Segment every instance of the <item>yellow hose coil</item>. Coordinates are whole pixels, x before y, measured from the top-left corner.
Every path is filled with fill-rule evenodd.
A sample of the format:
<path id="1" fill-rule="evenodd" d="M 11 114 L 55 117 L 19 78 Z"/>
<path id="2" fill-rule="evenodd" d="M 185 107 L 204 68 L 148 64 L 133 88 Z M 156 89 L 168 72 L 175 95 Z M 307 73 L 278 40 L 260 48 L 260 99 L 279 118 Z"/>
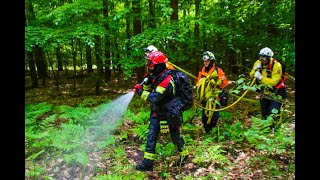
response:
<path id="1" fill-rule="evenodd" d="M 199 107 L 208 111 L 221 111 L 229 108 L 233 106 L 237 103 L 246 95 L 249 90 L 250 89 L 247 89 L 240 98 L 238 98 L 235 102 L 230 105 L 223 108 L 217 109 L 213 106 L 211 105 L 211 108 L 208 108 L 210 105 L 204 107 L 200 104 L 196 102 L 194 102 L 194 105 Z M 200 83 L 200 81 L 199 80 L 198 86 L 202 88 L 199 89 L 197 88 L 196 92 L 198 96 L 197 95 L 197 99 L 200 103 L 201 101 L 199 100 L 203 100 L 206 94 L 206 89 L 207 91 L 207 93 L 214 92 L 213 90 L 214 90 L 216 85 L 215 84 L 214 88 L 210 90 L 212 91 L 207 90 L 204 85 L 206 82 L 204 81 Z M 170 62 L 167 62 L 177 69 L 185 73 L 191 77 L 195 79 L 197 79 L 197 77 L 179 67 Z M 255 82 L 256 80 L 256 78 L 254 78 L 249 86 L 251 87 Z M 210 102 L 216 104 L 214 100 Z M 209 80 L 209 85 L 211 84 Z"/>

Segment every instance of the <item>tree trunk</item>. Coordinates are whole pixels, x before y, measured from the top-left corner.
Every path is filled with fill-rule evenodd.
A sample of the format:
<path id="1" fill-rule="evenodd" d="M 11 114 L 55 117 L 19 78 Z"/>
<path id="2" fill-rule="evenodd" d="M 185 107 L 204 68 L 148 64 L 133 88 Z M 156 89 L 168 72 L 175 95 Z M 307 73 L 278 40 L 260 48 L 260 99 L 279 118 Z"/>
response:
<path id="1" fill-rule="evenodd" d="M 105 35 L 105 59 L 105 82 L 109 82 L 111 79 L 111 71 L 110 66 L 111 68 L 110 51 L 110 45 L 111 47 L 110 39 L 110 35 L 109 37 L 110 31 L 109 24 L 105 24 L 104 27 L 106 29 L 107 33 Z M 103 14 L 106 20 L 109 16 L 109 4 L 108 0 L 103 0 Z"/>
<path id="2" fill-rule="evenodd" d="M 154 0 L 149 0 L 149 14 L 150 16 L 148 26 L 150 28 L 155 28 L 156 26 L 156 24 L 155 19 L 156 21 L 155 14 L 155 4 Z"/>
<path id="3" fill-rule="evenodd" d="M 194 55 L 195 55 L 196 61 L 196 63 L 197 61 L 196 66 L 194 74 L 196 74 L 196 76 L 197 76 L 200 69 L 201 64 L 199 63 L 202 61 L 198 61 L 200 54 L 199 49 L 195 48 L 194 47 L 192 55 L 193 54 Z M 200 47 L 199 36 L 199 23 L 196 22 L 194 28 L 194 35 L 195 47 Z M 199 13 L 200 1 L 202 0 L 195 0 L 195 13 L 196 19 L 200 19 L 200 15 L 199 17 L 200 11 Z"/>
<path id="4" fill-rule="evenodd" d="M 57 47 L 56 50 L 56 54 L 58 66 L 58 71 L 63 71 L 63 70 L 62 55 L 60 49 L 60 47 Z"/>
<path id="5" fill-rule="evenodd" d="M 86 45 L 86 58 L 87 70 L 88 74 L 92 72 L 93 72 L 92 65 L 92 60 L 91 51 L 91 47 L 88 45 Z"/>
<path id="6" fill-rule="evenodd" d="M 133 15 L 134 13 L 133 25 L 134 35 L 137 35 L 141 33 L 141 19 L 140 15 L 141 13 L 140 4 L 140 0 L 133 0 L 132 3 Z M 137 76 L 137 79 L 138 81 L 142 79 L 144 74 L 145 74 L 145 70 L 144 66 L 136 68 L 135 67 L 135 72 Z M 140 58 L 135 58 L 136 61 L 140 61 Z"/>
<path id="7" fill-rule="evenodd" d="M 172 15 L 171 13 L 170 21 L 172 25 L 173 23 L 178 21 L 178 0 L 170 0 L 170 6 L 173 10 Z M 175 53 L 176 46 L 176 42 L 173 40 L 169 40 L 169 46 L 173 53 L 174 51 Z M 173 34 L 174 37 L 177 35 Z M 176 32 L 177 34 L 180 32 Z"/>
<path id="8" fill-rule="evenodd" d="M 76 78 L 77 74 L 76 69 L 76 52 L 77 54 L 76 47 L 76 39 L 73 38 L 72 41 L 72 53 L 73 65 L 74 71 L 73 75 L 74 73 L 73 78 L 73 89 L 75 92 L 76 88 Z"/>
<path id="9" fill-rule="evenodd" d="M 95 41 L 95 53 L 97 68 L 96 85 L 95 91 L 96 95 L 98 95 L 100 94 L 100 90 L 101 82 L 103 74 L 103 67 L 102 60 L 101 55 L 102 57 L 101 41 L 101 37 L 99 35 L 95 35 L 94 37 Z"/>
<path id="10" fill-rule="evenodd" d="M 32 84 L 32 88 L 37 88 L 39 87 L 38 82 L 38 78 L 36 68 L 35 62 L 33 57 L 33 53 L 28 51 L 27 53 L 26 51 L 26 57 L 29 64 L 31 78 Z"/>
<path id="11" fill-rule="evenodd" d="M 36 45 L 33 49 L 34 53 L 35 60 L 37 67 L 38 75 L 40 79 L 41 77 L 42 81 L 42 85 L 44 86 L 46 85 L 45 81 L 48 76 L 47 71 L 47 65 L 45 61 L 44 53 L 42 48 Z"/>

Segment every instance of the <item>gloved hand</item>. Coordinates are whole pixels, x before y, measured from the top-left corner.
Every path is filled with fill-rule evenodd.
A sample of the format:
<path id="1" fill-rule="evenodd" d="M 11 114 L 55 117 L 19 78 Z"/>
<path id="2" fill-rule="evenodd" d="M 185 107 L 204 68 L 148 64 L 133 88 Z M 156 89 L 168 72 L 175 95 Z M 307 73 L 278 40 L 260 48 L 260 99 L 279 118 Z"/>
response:
<path id="1" fill-rule="evenodd" d="M 133 88 L 133 90 L 136 94 L 141 88 L 142 90 L 142 86 L 140 84 L 136 84 Z"/>
<path id="2" fill-rule="evenodd" d="M 263 78 L 263 77 L 259 71 L 256 71 L 254 75 L 254 77 L 255 77 L 260 80 Z"/>
<path id="3" fill-rule="evenodd" d="M 261 64 L 261 62 L 258 62 L 256 66 L 255 65 L 254 70 L 256 70 L 262 67 Z"/>

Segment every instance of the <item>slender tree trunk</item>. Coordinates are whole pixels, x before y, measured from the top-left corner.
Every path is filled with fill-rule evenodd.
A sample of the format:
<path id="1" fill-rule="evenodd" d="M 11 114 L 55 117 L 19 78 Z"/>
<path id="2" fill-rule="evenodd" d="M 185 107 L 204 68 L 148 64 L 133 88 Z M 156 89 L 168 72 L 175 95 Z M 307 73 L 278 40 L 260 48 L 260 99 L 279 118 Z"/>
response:
<path id="1" fill-rule="evenodd" d="M 200 47 L 199 36 L 199 23 L 196 22 L 194 28 L 194 35 L 195 47 Z M 195 15 L 197 19 L 200 19 L 200 15 L 199 17 L 200 11 L 199 12 L 200 7 L 200 1 L 202 0 L 195 0 Z M 199 63 L 202 61 L 196 61 L 196 66 L 194 74 L 196 74 L 196 76 L 197 76 L 200 69 L 201 64 Z M 196 59 L 198 59 L 200 55 L 199 49 L 195 48 L 193 50 L 193 54 L 194 54 Z"/>
<path id="2" fill-rule="evenodd" d="M 173 10 L 173 11 L 170 18 L 170 23 L 173 24 L 178 21 L 178 0 L 170 0 L 170 6 Z M 169 46 L 173 53 L 174 52 L 175 52 L 176 47 L 177 45 L 175 41 L 173 40 L 169 40 Z M 176 32 L 177 34 L 180 32 Z M 176 36 L 175 34 L 172 36 Z"/>
<path id="3" fill-rule="evenodd" d="M 111 79 L 111 71 L 110 66 L 111 68 L 110 51 L 110 45 L 111 47 L 110 39 L 110 35 L 109 37 L 110 31 L 109 24 L 105 24 L 104 27 L 107 32 L 105 35 L 105 59 L 106 57 L 105 64 L 105 82 L 109 82 Z M 109 1 L 111 4 L 111 1 L 105 0 L 103 0 L 103 14 L 106 19 L 108 19 L 109 15 Z"/>
<path id="4" fill-rule="evenodd" d="M 26 53 L 27 60 L 29 64 L 31 78 L 32 84 L 32 88 L 37 88 L 39 87 L 38 82 L 38 78 L 36 68 L 35 62 L 33 57 L 33 53 L 29 51 L 27 52 Z"/>
<path id="5" fill-rule="evenodd" d="M 154 0 L 150 0 L 148 1 L 149 3 L 149 15 L 150 15 L 148 26 L 150 28 L 155 28 L 156 26 L 155 10 L 155 4 Z"/>
<path id="6" fill-rule="evenodd" d="M 47 63 L 46 65 L 43 49 L 36 45 L 34 48 L 34 54 L 35 60 L 37 67 L 38 75 L 42 80 L 42 85 L 45 86 L 46 84 L 46 78 L 48 77 L 47 70 Z"/>
<path id="7" fill-rule="evenodd" d="M 76 39 L 73 38 L 72 41 L 72 46 L 71 44 L 72 48 L 72 53 L 73 65 L 74 71 L 73 75 L 74 73 L 73 78 L 73 89 L 75 92 L 76 88 L 76 78 L 77 74 L 76 69 Z"/>
<path id="8" fill-rule="evenodd" d="M 97 35 L 94 36 L 95 42 L 95 53 L 97 68 L 96 84 L 96 88 L 95 91 L 96 95 L 99 95 L 100 93 L 101 82 L 103 74 L 103 70 L 102 57 L 101 59 L 102 55 L 101 42 L 101 37 Z"/>
<path id="9" fill-rule="evenodd" d="M 127 37 L 126 50 L 127 50 L 126 53 L 126 57 L 128 57 L 128 54 L 131 54 L 130 43 L 131 34 L 130 27 L 130 23 L 131 25 L 130 20 L 131 14 L 129 13 L 127 14 L 126 15 L 126 39 Z M 126 8 L 130 9 L 130 5 L 129 0 L 126 0 L 125 3 L 125 8 Z"/>
<path id="10" fill-rule="evenodd" d="M 91 51 L 91 47 L 88 45 L 86 45 L 86 58 L 87 70 L 88 74 L 92 72 L 93 72 L 92 65 L 92 60 Z"/>
<path id="11" fill-rule="evenodd" d="M 83 67 L 83 57 L 82 48 L 81 41 L 82 40 L 78 39 L 78 46 L 80 54 L 80 65 L 81 69 L 80 70 L 80 75 L 79 73 L 80 77 L 80 84 L 83 84 L 83 73 L 84 75 L 83 70 L 84 72 Z"/>
<path id="12" fill-rule="evenodd" d="M 141 33 L 141 19 L 140 15 L 141 13 L 140 4 L 140 0 L 132 0 L 132 6 L 134 18 L 133 23 L 133 27 L 134 35 L 137 35 Z M 137 76 L 137 80 L 140 81 L 143 77 L 144 73 L 145 75 L 145 70 L 144 66 L 140 66 L 142 67 L 135 68 L 135 72 Z M 140 61 L 140 58 L 135 58 L 136 61 Z M 141 56 L 143 56 L 142 54 Z"/>
<path id="13" fill-rule="evenodd" d="M 67 79 L 67 83 L 70 83 L 69 70 L 68 66 L 69 66 L 68 51 L 68 49 L 65 49 L 65 70 Z"/>
<path id="14" fill-rule="evenodd" d="M 50 65 L 53 76 L 55 80 L 56 90 L 58 93 L 59 91 L 59 70 L 55 71 L 57 72 L 55 74 L 54 66 L 52 60 L 50 56 L 50 54 L 48 51 L 46 52 L 48 61 Z"/>
<path id="15" fill-rule="evenodd" d="M 58 71 L 63 71 L 63 67 L 62 56 L 61 52 L 60 47 L 57 47 L 56 50 L 56 54 L 58 66 Z"/>

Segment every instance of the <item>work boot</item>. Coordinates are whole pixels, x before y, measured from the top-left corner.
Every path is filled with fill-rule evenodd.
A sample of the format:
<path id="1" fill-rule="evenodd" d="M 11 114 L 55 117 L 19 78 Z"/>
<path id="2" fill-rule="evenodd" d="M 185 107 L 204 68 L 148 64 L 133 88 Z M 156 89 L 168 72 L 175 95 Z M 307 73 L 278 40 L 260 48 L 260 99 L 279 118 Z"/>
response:
<path id="1" fill-rule="evenodd" d="M 141 164 L 136 166 L 136 170 L 143 171 L 153 171 L 153 162 L 152 160 L 144 159 Z"/>
<path id="2" fill-rule="evenodd" d="M 188 158 L 188 155 L 184 156 L 183 159 L 182 159 L 182 156 L 179 157 L 179 160 L 176 162 L 176 165 L 178 167 L 180 166 L 180 163 L 181 163 L 181 166 L 185 165 L 187 161 Z M 181 159 L 182 159 L 182 160 Z"/>

